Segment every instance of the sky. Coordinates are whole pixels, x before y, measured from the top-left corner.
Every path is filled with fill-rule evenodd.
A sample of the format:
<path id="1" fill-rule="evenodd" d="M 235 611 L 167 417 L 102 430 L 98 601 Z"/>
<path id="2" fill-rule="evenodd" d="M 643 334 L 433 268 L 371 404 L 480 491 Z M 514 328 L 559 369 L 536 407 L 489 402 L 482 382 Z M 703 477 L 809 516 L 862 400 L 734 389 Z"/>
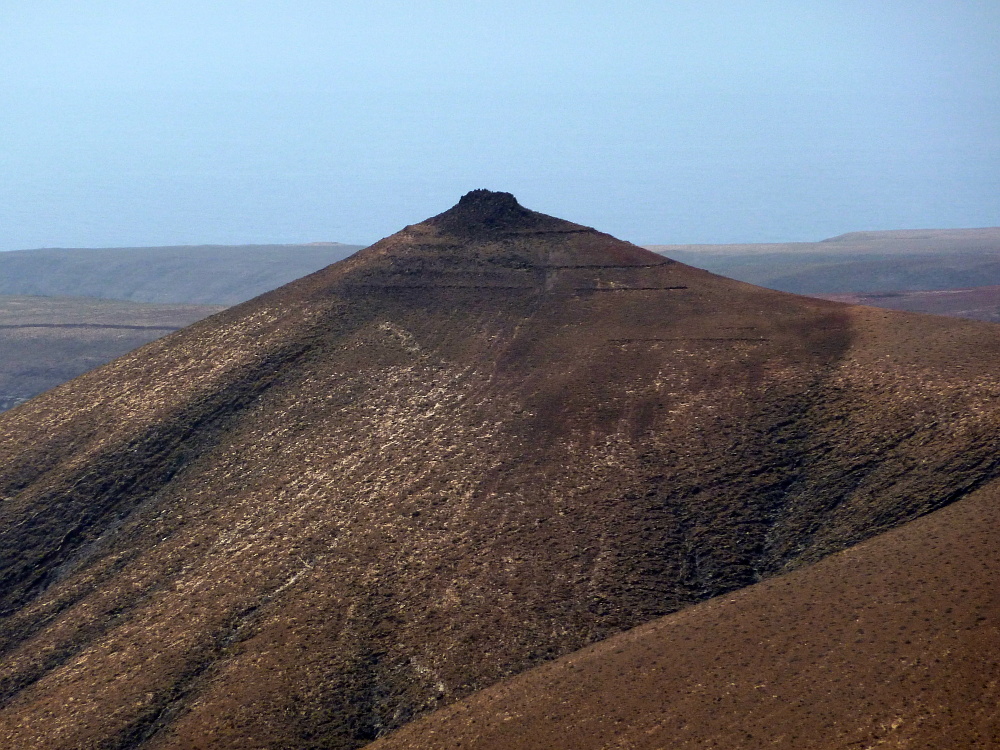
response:
<path id="1" fill-rule="evenodd" d="M 811 241 L 855 230 L 1000 226 L 1000 3 L 995 0 L 545 0 L 475 3 L 470 0 L 229 0 L 0 0 L 0 249 L 332 241 L 366 244 L 447 209 L 470 189 L 512 191 L 526 207 L 600 229 L 639 244 Z"/>

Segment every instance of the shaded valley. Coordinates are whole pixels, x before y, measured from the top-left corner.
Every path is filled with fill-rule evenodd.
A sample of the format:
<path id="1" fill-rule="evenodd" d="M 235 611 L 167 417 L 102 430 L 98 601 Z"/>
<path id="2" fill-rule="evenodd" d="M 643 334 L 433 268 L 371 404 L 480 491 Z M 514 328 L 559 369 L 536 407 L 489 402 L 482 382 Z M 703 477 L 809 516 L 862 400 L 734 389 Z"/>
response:
<path id="1" fill-rule="evenodd" d="M 799 571 L 693 607 L 642 626 L 490 688 L 457 705 L 438 712 L 371 746 L 372 750 L 430 750 L 461 747 L 470 750 L 595 750 L 717 747 L 735 749 L 778 748 L 992 748 L 1000 746 L 998 678 L 1000 674 L 997 580 L 1000 576 L 997 529 L 1000 524 L 1000 483 L 996 482 L 956 504 Z"/>

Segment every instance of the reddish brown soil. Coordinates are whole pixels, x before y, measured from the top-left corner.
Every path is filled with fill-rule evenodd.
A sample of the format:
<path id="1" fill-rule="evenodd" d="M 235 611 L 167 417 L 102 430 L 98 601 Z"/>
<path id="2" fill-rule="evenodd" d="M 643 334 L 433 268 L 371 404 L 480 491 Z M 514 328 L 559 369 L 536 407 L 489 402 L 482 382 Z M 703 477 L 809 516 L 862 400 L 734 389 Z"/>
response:
<path id="1" fill-rule="evenodd" d="M 506 681 L 410 725 L 370 746 L 371 750 L 426 750 L 449 748 L 472 750 L 568 750 L 684 748 L 823 748 L 1000 748 L 1000 484 L 995 483 L 965 500 L 804 569 L 683 610 Z"/>
<path id="2" fill-rule="evenodd" d="M 1000 286 L 985 286 L 962 289 L 946 289 L 930 291 L 897 291 L 863 294 L 816 295 L 821 298 L 850 304 L 863 305 L 889 309 L 945 315 L 1000 323 Z"/>
<path id="3" fill-rule="evenodd" d="M 0 746 L 42 748 L 355 748 L 419 716 L 522 671 L 670 612 L 804 565 L 961 499 L 1000 475 L 1000 328 L 989 324 L 840 305 L 761 289 L 690 268 L 587 228 L 528 211 L 506 194 L 475 192 L 438 217 L 408 228 L 339 264 L 184 329 L 0 416 Z"/>

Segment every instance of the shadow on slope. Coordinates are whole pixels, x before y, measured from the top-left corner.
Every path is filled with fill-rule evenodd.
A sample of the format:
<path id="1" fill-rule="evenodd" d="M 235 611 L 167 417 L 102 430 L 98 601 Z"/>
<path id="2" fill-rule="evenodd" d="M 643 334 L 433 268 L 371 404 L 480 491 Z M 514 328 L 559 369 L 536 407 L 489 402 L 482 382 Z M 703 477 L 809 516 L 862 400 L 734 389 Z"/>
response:
<path id="1" fill-rule="evenodd" d="M 1000 577 L 1000 484 L 994 483 L 965 500 L 797 572 L 691 607 L 496 685 L 370 745 L 371 750 L 429 750 L 460 747 L 466 750 L 593 750 L 720 747 L 837 750 L 882 747 L 985 748 L 1000 745 L 1000 601 L 995 584 Z"/>

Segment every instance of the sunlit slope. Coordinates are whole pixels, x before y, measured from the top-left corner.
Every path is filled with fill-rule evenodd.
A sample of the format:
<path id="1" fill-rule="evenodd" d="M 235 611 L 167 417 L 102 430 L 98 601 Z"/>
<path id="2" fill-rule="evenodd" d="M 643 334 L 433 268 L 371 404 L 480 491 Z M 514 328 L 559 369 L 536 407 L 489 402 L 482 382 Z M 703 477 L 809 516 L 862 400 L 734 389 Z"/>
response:
<path id="1" fill-rule="evenodd" d="M 477 190 L 445 214 L 408 228 L 340 263 L 190 327 L 0 416 L 0 649 L 0 744 L 15 747 L 357 747 L 413 718 L 543 662 L 683 607 L 815 560 L 961 498 L 1000 474 L 999 337 L 997 326 L 856 308 L 751 287 L 676 263 L 588 228 L 528 211 L 507 195 Z"/>
<path id="2" fill-rule="evenodd" d="M 958 503 L 798 571 L 686 609 L 506 681 L 371 745 L 372 750 L 431 750 L 435 748 L 553 750 L 688 748 L 813 748 L 825 750 L 863 748 L 994 748 L 1000 746 L 1000 485 L 996 482 Z"/>

